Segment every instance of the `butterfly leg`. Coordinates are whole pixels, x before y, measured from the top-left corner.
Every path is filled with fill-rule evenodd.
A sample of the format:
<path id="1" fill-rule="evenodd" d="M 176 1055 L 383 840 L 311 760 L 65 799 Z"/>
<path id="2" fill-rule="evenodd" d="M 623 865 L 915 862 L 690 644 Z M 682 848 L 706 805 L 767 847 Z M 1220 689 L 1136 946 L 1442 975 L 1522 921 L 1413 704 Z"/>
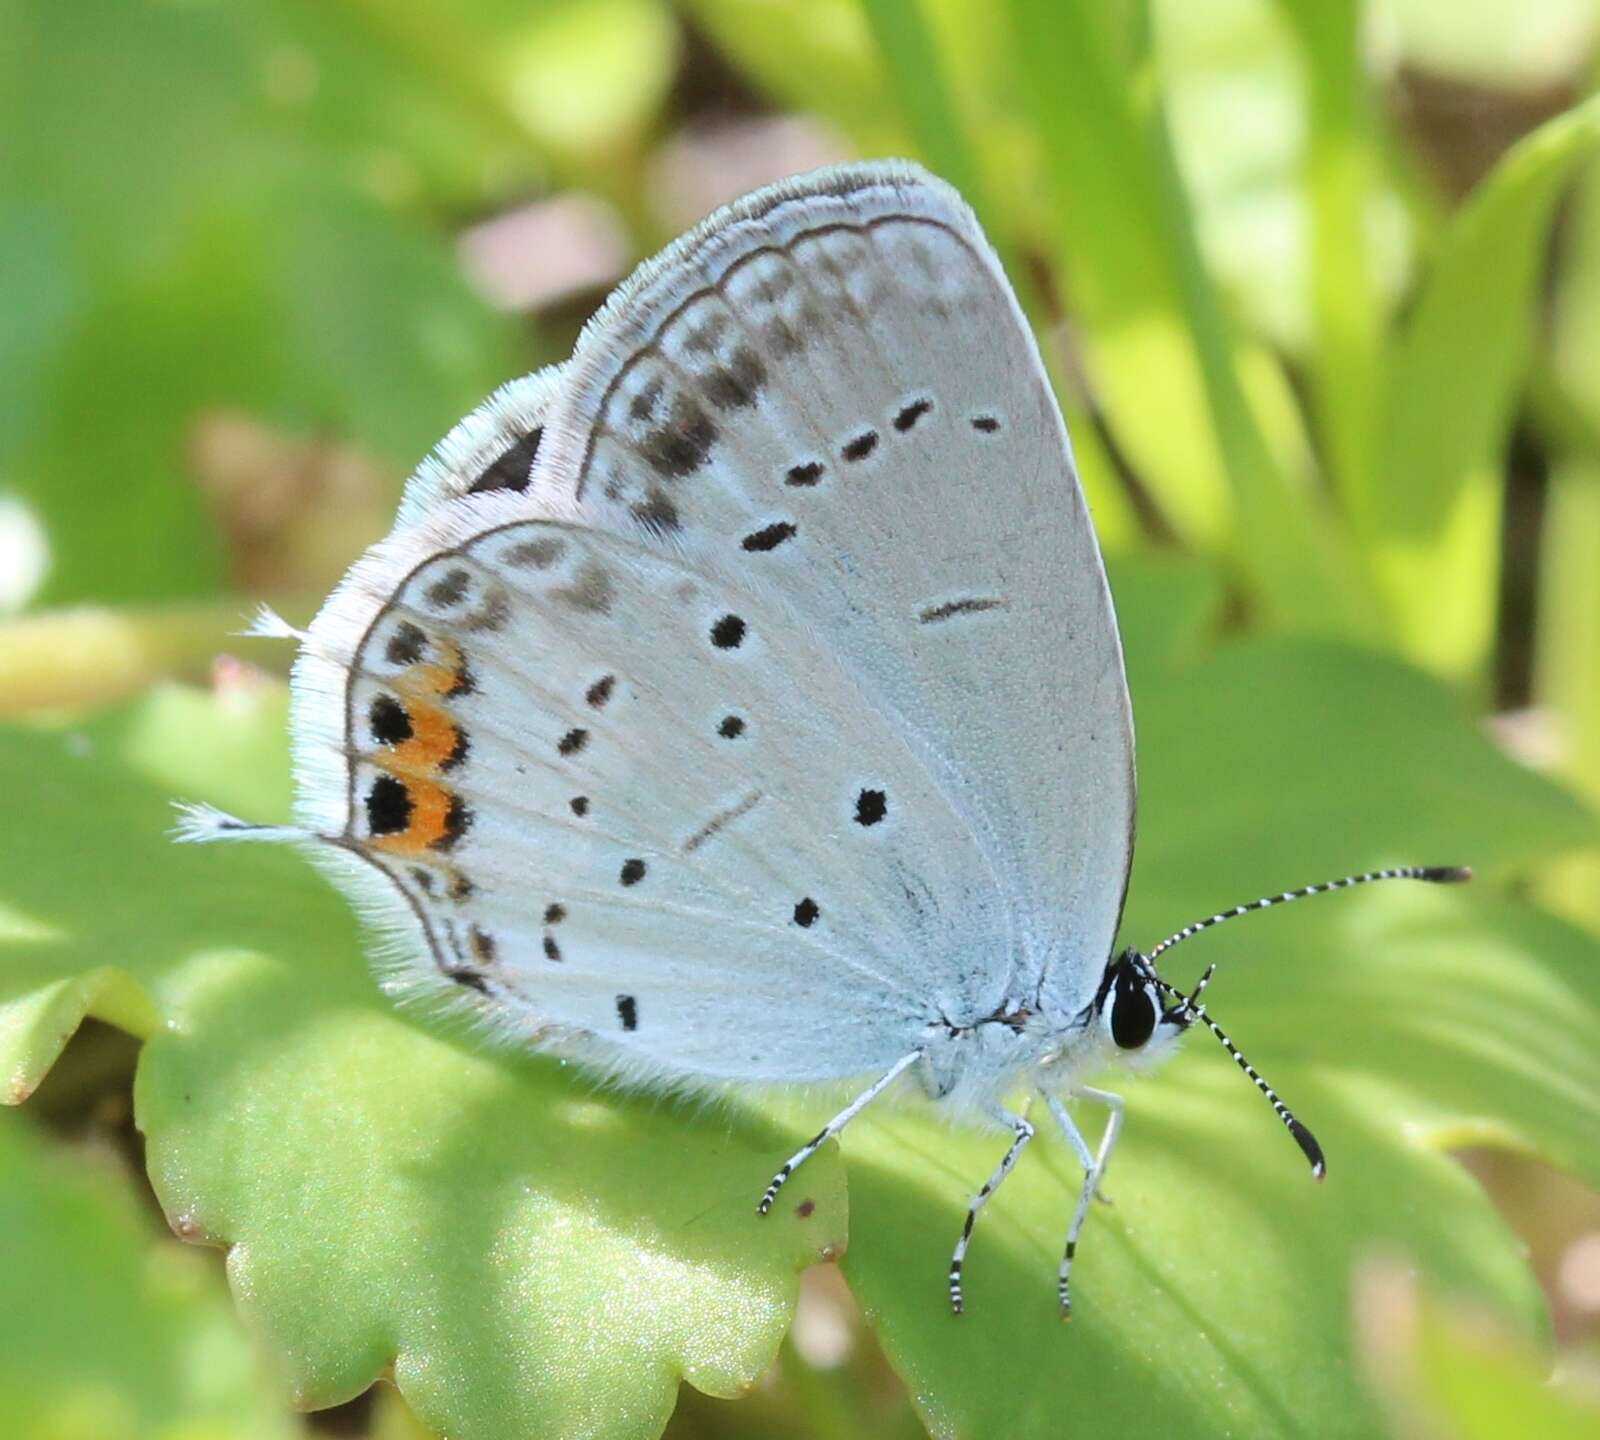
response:
<path id="1" fill-rule="evenodd" d="M 901 1058 L 890 1070 L 834 1117 L 821 1131 L 785 1162 L 768 1185 L 758 1206 L 758 1214 L 767 1215 L 779 1191 L 796 1169 L 879 1095 L 900 1075 L 924 1054 L 918 1049 Z"/>
<path id="2" fill-rule="evenodd" d="M 978 1214 L 1013 1168 L 1023 1148 L 1034 1137 L 1034 1126 L 1027 1120 L 996 1105 L 992 1113 L 1013 1130 L 1014 1138 L 998 1167 L 969 1205 L 962 1231 L 954 1250 L 948 1277 L 951 1305 L 955 1314 L 960 1315 L 964 1309 L 961 1278 L 965 1255 Z"/>
<path id="3" fill-rule="evenodd" d="M 1082 1087 L 1075 1092 L 1080 1097 L 1093 1100 L 1107 1107 L 1109 1118 L 1097 1153 L 1092 1154 L 1080 1131 L 1060 1100 L 1053 1095 L 1045 1095 L 1053 1116 L 1074 1150 L 1084 1170 L 1084 1182 L 1069 1227 L 1062 1260 L 1058 1272 L 1058 1295 L 1062 1319 L 1071 1319 L 1070 1272 L 1090 1202 L 1097 1190 L 1120 1134 L 1125 1104 L 1121 1096 L 1090 1087 Z"/>

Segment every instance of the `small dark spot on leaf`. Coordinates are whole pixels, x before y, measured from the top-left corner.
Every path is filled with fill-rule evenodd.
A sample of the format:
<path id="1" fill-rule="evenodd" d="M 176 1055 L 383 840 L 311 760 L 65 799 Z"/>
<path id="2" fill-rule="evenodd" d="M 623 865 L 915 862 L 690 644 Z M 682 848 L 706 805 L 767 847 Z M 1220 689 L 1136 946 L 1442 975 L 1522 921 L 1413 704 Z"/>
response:
<path id="1" fill-rule="evenodd" d="M 796 1207 L 796 1213 L 799 1218 L 804 1219 L 809 1218 L 815 1211 L 815 1203 L 813 1199 L 808 1198 L 799 1202 Z"/>

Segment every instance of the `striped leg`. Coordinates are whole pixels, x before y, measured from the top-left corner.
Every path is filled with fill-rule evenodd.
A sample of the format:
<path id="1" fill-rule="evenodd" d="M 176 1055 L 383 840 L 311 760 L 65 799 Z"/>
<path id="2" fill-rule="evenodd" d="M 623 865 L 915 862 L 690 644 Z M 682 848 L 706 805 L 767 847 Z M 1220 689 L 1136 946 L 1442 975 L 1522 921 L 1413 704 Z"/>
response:
<path id="1" fill-rule="evenodd" d="M 965 1254 L 971 1238 L 977 1215 L 1013 1168 L 1023 1148 L 1034 1137 L 1034 1128 L 1028 1120 L 997 1106 L 991 1112 L 1013 1130 L 1014 1138 L 998 1167 L 969 1205 L 961 1235 L 955 1247 L 948 1276 L 950 1298 L 953 1311 L 958 1315 L 964 1310 L 961 1278 Z"/>
<path id="2" fill-rule="evenodd" d="M 1070 1273 L 1078 1242 L 1091 1201 L 1097 1190 L 1119 1136 L 1124 1114 L 1124 1100 L 1116 1094 L 1085 1086 L 1074 1092 L 1077 1096 L 1095 1101 L 1107 1107 L 1109 1116 L 1097 1153 L 1092 1155 L 1083 1136 L 1060 1100 L 1052 1095 L 1045 1095 L 1052 1115 L 1070 1143 L 1085 1171 L 1084 1181 L 1070 1224 L 1058 1275 L 1058 1295 L 1062 1320 L 1071 1319 Z"/>
<path id="3" fill-rule="evenodd" d="M 884 1075 L 854 1100 L 787 1161 L 772 1178 L 758 1205 L 758 1215 L 768 1214 L 779 1191 L 796 1169 L 879 1095 L 901 1074 L 923 1055 L 919 1049 L 903 1057 Z"/>

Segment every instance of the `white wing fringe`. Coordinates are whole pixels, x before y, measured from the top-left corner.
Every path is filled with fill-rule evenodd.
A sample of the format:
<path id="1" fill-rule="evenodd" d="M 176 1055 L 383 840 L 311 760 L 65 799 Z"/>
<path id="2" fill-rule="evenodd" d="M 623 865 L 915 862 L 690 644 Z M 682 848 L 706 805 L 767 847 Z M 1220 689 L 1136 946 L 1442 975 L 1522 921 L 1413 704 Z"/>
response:
<path id="1" fill-rule="evenodd" d="M 308 632 L 293 627 L 270 606 L 264 603 L 259 605 L 250 625 L 237 634 L 246 638 L 291 639 L 304 643 L 308 638 Z"/>
<path id="2" fill-rule="evenodd" d="M 297 842 L 317 839 L 312 833 L 300 827 L 257 825 L 205 803 L 174 802 L 178 817 L 171 834 L 178 843 L 206 843 L 214 841 L 242 840 L 276 842 Z"/>

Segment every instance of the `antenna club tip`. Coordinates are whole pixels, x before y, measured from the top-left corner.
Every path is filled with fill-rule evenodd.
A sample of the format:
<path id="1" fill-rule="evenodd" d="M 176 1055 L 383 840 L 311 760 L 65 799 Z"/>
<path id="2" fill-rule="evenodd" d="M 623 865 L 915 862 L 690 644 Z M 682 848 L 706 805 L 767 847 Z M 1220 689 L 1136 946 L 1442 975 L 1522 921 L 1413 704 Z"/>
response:
<path id="1" fill-rule="evenodd" d="M 1290 1117 L 1286 1122 L 1292 1136 L 1310 1163 L 1313 1176 L 1318 1182 L 1326 1177 L 1326 1161 L 1319 1144 L 1308 1128 L 1296 1119 Z"/>
<path id="2" fill-rule="evenodd" d="M 1424 867 L 1420 873 L 1420 878 L 1430 882 L 1448 884 L 1466 883 L 1473 878 L 1473 870 L 1468 866 L 1440 866 L 1436 867 Z"/>

